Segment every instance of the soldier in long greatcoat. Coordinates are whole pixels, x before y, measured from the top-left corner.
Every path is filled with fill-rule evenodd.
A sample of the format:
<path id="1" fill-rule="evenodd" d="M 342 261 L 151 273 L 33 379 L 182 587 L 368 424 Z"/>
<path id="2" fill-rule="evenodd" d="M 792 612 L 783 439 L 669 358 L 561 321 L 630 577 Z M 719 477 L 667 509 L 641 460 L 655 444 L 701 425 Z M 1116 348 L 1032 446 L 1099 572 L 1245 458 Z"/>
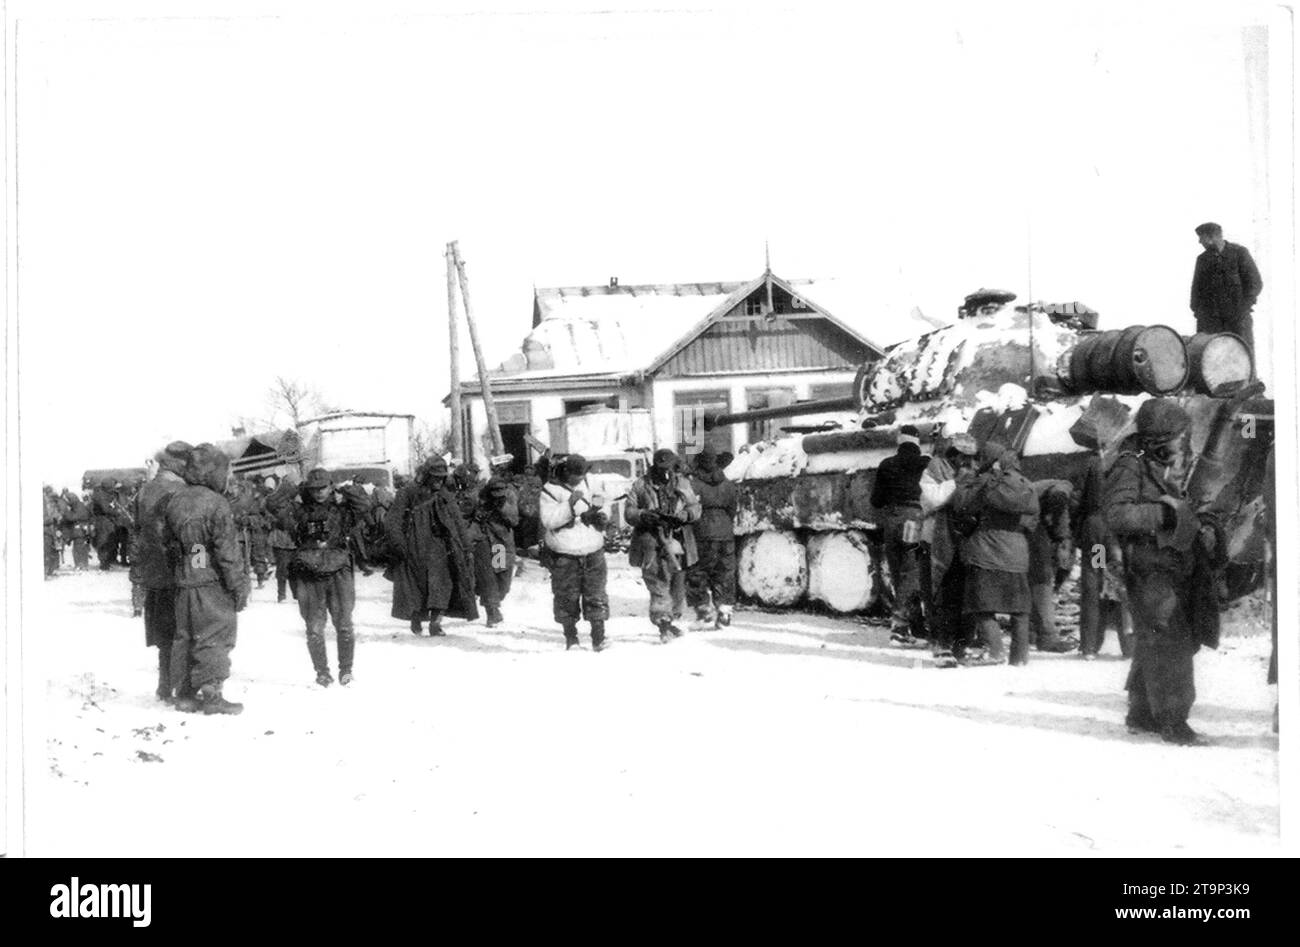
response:
<path id="1" fill-rule="evenodd" d="M 394 582 L 392 617 L 410 621 L 412 632 L 418 635 L 423 631 L 422 621 L 429 620 L 429 636 L 444 635 L 439 619 L 444 615 L 474 620 L 479 616 L 475 596 L 473 560 L 465 523 L 459 511 L 455 495 L 447 487 L 448 469 L 445 461 L 436 457 L 425 462 L 418 471 L 414 482 L 403 486 L 384 521 L 390 554 L 395 561 L 384 574 Z"/>

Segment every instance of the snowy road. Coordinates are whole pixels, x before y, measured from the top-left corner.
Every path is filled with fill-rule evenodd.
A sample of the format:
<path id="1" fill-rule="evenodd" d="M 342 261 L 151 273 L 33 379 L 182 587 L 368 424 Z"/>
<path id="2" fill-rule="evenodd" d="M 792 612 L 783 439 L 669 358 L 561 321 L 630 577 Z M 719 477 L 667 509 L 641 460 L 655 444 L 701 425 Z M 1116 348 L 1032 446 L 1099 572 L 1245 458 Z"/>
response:
<path id="1" fill-rule="evenodd" d="M 735 626 L 659 646 L 638 580 L 621 558 L 611 559 L 612 649 L 564 653 L 543 570 L 528 561 L 497 629 L 448 621 L 446 639 L 417 638 L 387 614 L 390 585 L 379 576 L 358 579 L 356 685 L 316 687 L 295 605 L 276 605 L 272 586 L 256 591 L 241 620 L 227 696 L 247 704 L 242 717 L 182 715 L 153 699 L 155 652 L 144 647 L 142 621 L 131 618 L 126 573 L 60 574 L 26 607 L 27 621 L 38 623 L 48 683 L 43 724 L 50 765 L 29 798 L 29 854 L 74 856 L 699 854 L 984 855 L 1263 855 L 1278 851 L 1277 736 L 1270 731 L 1275 689 L 1265 685 L 1268 634 L 1230 634 L 1219 651 L 1197 656 L 1198 701 L 1190 721 L 1213 745 L 1179 749 L 1123 729 L 1125 660 L 1105 651 L 1100 661 L 1034 653 L 1027 668 L 934 669 L 925 653 L 890 649 L 883 629 L 826 617 L 739 612 Z"/>

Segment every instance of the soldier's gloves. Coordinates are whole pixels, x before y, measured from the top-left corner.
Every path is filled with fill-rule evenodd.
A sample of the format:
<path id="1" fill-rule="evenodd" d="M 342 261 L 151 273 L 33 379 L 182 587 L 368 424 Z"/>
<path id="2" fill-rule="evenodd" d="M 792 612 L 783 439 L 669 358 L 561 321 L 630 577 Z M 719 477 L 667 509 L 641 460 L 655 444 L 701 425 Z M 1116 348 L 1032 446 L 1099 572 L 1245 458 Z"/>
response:
<path id="1" fill-rule="evenodd" d="M 639 513 L 639 524 L 645 528 L 650 529 L 654 529 L 660 526 L 662 522 L 662 517 L 657 511 L 651 510 L 647 510 Z"/>
<path id="2" fill-rule="evenodd" d="M 590 509 L 580 515 L 580 519 L 583 524 L 590 527 L 603 530 L 608 525 L 608 516 L 602 510 Z"/>
<path id="3" fill-rule="evenodd" d="M 1158 545 L 1162 547 L 1172 547 L 1181 552 L 1188 552 L 1195 543 L 1200 526 L 1200 522 L 1189 504 L 1184 500 L 1167 496 L 1160 499 L 1166 506 L 1165 523 L 1170 524 L 1170 511 L 1173 515 L 1172 525 L 1166 525 L 1165 530 L 1172 530 L 1172 535 L 1165 534 L 1157 536 Z"/>

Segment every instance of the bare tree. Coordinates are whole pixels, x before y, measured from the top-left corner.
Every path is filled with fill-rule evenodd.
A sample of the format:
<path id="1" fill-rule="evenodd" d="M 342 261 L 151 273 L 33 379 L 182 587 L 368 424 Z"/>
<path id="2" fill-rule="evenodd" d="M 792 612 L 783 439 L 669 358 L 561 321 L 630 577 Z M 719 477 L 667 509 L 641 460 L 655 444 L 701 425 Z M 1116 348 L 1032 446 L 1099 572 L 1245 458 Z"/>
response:
<path id="1" fill-rule="evenodd" d="M 296 428 L 307 418 L 337 410 L 332 403 L 327 401 L 318 390 L 296 379 L 289 379 L 278 375 L 274 383 L 267 391 L 267 404 L 273 420 L 286 419 L 289 426 Z"/>
<path id="2" fill-rule="evenodd" d="M 412 455 L 413 467 L 417 468 L 427 459 L 433 456 L 444 456 L 450 452 L 450 432 L 446 424 L 439 422 L 431 424 L 423 420 L 416 420 L 412 440 Z"/>

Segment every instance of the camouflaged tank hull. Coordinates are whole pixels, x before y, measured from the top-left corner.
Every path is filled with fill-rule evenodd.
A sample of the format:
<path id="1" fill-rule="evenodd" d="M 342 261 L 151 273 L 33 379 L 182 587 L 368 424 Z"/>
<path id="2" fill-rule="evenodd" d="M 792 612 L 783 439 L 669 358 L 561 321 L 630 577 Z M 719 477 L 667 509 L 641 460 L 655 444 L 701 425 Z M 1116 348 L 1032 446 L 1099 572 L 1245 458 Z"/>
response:
<path id="1" fill-rule="evenodd" d="M 1003 313 L 982 321 L 956 325 L 893 347 L 881 361 L 861 370 L 856 382 L 862 430 L 795 437 L 748 447 L 728 471 L 738 483 L 737 536 L 779 530 L 806 544 L 810 536 L 827 531 L 875 531 L 874 512 L 869 502 L 876 466 L 894 451 L 898 428 L 910 423 L 922 431 L 923 449 L 928 451 L 936 438 L 969 432 L 979 444 L 994 439 L 1014 446 L 1030 479 L 1066 479 L 1080 488 L 1091 454 L 1075 438 L 1081 431 L 1089 432 L 1110 464 L 1133 429 L 1133 418 L 1150 393 L 1132 394 L 1142 369 L 1133 346 L 1153 337 L 1136 331 L 1115 330 L 1107 337 L 1059 324 L 1040 313 Z M 1192 503 L 1216 515 L 1228 535 L 1230 597 L 1246 594 L 1263 580 L 1266 537 L 1263 524 L 1265 460 L 1273 442 L 1273 402 L 1259 396 L 1263 386 L 1251 381 L 1252 365 L 1248 356 L 1244 373 L 1227 380 L 1236 393 L 1214 396 L 1193 391 L 1191 385 L 1206 387 L 1201 364 L 1182 369 L 1162 332 L 1152 345 L 1155 356 L 1172 360 L 1150 369 L 1155 382 L 1168 386 L 1171 378 L 1184 378 L 1179 392 L 1172 394 L 1193 420 L 1186 454 L 1176 468 Z M 1069 390 L 1091 384 L 1079 376 L 1093 370 L 1096 378 L 1125 378 L 1124 393 Z M 878 598 L 869 592 L 873 574 L 862 575 L 864 601 Z M 1215 378 L 1242 371 L 1240 356 Z M 807 582 L 811 589 L 827 585 L 815 575 Z M 1091 355 L 1082 359 L 1076 351 L 1083 341 Z M 873 561 L 869 574 L 884 571 L 883 563 Z M 839 600 L 854 599 L 840 590 Z"/>

